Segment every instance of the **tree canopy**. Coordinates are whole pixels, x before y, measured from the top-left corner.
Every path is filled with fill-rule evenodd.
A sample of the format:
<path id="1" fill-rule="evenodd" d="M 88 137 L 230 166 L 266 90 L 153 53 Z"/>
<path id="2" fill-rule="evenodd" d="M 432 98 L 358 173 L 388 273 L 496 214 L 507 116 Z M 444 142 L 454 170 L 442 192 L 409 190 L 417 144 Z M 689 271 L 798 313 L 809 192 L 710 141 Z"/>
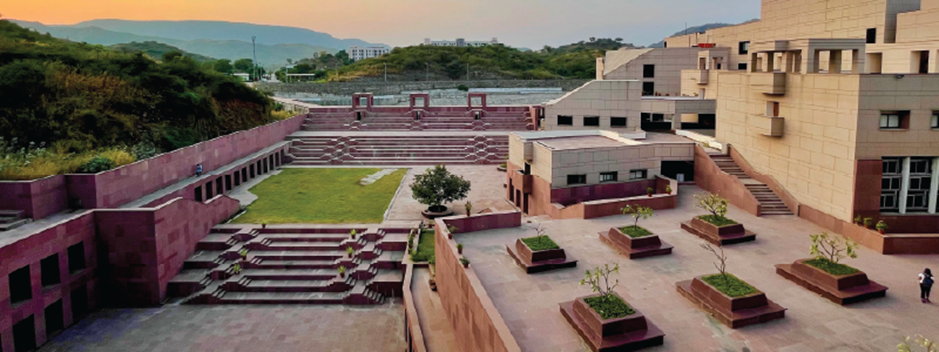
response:
<path id="1" fill-rule="evenodd" d="M 466 198 L 467 194 L 470 190 L 471 184 L 461 176 L 454 175 L 449 172 L 444 165 L 438 165 L 433 168 L 427 170 L 424 174 L 416 175 L 415 180 L 410 186 L 414 198 L 422 204 L 428 205 L 431 211 L 442 211 L 443 204 Z"/>

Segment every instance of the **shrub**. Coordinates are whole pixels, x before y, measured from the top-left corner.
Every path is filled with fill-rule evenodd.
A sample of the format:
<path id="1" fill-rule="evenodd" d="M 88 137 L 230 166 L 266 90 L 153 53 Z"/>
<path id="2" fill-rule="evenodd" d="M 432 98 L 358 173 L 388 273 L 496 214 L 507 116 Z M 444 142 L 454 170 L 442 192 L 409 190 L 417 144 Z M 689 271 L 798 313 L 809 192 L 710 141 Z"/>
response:
<path id="1" fill-rule="evenodd" d="M 875 226 L 875 228 L 879 231 L 886 231 L 888 227 L 886 223 L 882 220 L 880 220 Z"/>
<path id="2" fill-rule="evenodd" d="M 471 263 L 469 259 L 468 259 L 464 256 L 465 257 L 461 257 L 460 260 L 461 264 L 465 265 L 464 266 L 469 264 Z"/>
<path id="3" fill-rule="evenodd" d="M 79 172 L 92 174 L 101 172 L 109 170 L 114 167 L 114 162 L 111 160 L 103 157 L 99 155 L 92 158 L 78 170 Z"/>
<path id="4" fill-rule="evenodd" d="M 337 268 L 339 274 L 342 275 L 346 273 L 346 268 L 343 266 L 339 266 L 338 269 Z"/>
<path id="5" fill-rule="evenodd" d="M 839 236 L 833 236 L 824 231 L 823 233 L 810 235 L 812 245 L 809 253 L 819 259 L 825 259 L 836 264 L 842 259 L 847 257 L 852 258 L 857 258 L 856 248 L 858 244 L 852 240 Z"/>
<path id="6" fill-rule="evenodd" d="M 102 151 L 99 155 L 104 158 L 109 160 L 113 162 L 113 167 L 117 167 L 125 165 L 130 164 L 136 161 L 135 157 L 123 149 L 116 149 L 109 149 Z"/>
<path id="7" fill-rule="evenodd" d="M 636 312 L 621 299 L 614 295 L 609 295 L 607 296 L 590 297 L 584 299 L 586 303 L 604 319 L 612 319 L 619 318 L 634 314 Z"/>
<path id="8" fill-rule="evenodd" d="M 438 165 L 433 168 L 428 170 L 423 174 L 415 176 L 415 181 L 410 186 L 413 193 L 413 197 L 419 202 L 428 206 L 430 211 L 441 211 L 445 210 L 442 204 L 447 203 L 466 198 L 467 194 L 470 190 L 471 183 L 460 176 L 453 175 L 449 172 L 444 165 Z"/>
<path id="9" fill-rule="evenodd" d="M 863 219 L 863 225 L 867 228 L 869 228 L 873 223 L 873 218 L 868 217 Z"/>
<path id="10" fill-rule="evenodd" d="M 716 194 L 708 192 L 702 192 L 694 196 L 695 202 L 696 202 L 695 207 L 702 209 L 710 213 L 715 218 L 724 219 L 728 208 L 728 201 Z"/>
<path id="11" fill-rule="evenodd" d="M 463 91 L 469 91 L 469 87 L 465 86 L 467 85 L 460 84 L 457 88 L 458 90 Z"/>
<path id="12" fill-rule="evenodd" d="M 435 244 L 434 240 L 435 232 L 431 229 L 424 229 L 421 233 L 417 247 L 411 255 L 411 260 L 414 262 L 430 262 L 435 260 Z"/>
<path id="13" fill-rule="evenodd" d="M 532 251 L 537 251 L 558 249 L 560 248 L 549 236 L 543 235 L 544 236 L 539 236 L 521 239 L 521 241 L 527 245 Z"/>

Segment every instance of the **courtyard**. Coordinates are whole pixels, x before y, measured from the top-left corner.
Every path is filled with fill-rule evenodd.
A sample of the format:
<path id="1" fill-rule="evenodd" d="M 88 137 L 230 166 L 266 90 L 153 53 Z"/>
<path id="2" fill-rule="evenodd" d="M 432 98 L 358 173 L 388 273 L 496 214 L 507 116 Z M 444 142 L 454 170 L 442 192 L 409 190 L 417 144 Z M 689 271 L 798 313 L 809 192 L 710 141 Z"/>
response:
<path id="1" fill-rule="evenodd" d="M 505 322 L 524 351 L 588 351 L 587 346 L 559 312 L 558 304 L 591 293 L 589 287 L 579 285 L 585 271 L 607 263 L 620 265 L 620 272 L 610 277 L 620 280 L 615 291 L 665 332 L 665 344 L 649 351 L 742 351 L 745 347 L 752 351 L 891 351 L 907 336 L 919 334 L 929 337 L 939 336 L 939 327 L 935 324 L 939 306 L 920 303 L 916 274 L 936 262 L 929 256 L 885 256 L 860 246 L 858 259 L 846 259 L 841 262 L 865 271 L 871 279 L 889 287 L 886 297 L 847 306 L 837 305 L 776 274 L 774 265 L 791 263 L 797 259 L 810 258 L 810 234 L 823 232 L 820 227 L 793 216 L 755 217 L 731 206 L 728 216 L 758 234 L 755 242 L 724 246 L 728 259 L 728 271 L 766 293 L 769 299 L 788 309 L 785 319 L 733 330 L 720 323 L 676 292 L 676 283 L 701 275 L 716 273 L 714 256 L 700 247 L 703 240 L 678 228 L 680 223 L 704 212 L 693 208 L 693 194 L 701 191 L 697 186 L 681 186 L 678 209 L 657 211 L 651 219 L 639 221 L 641 225 L 675 247 L 672 255 L 630 260 L 600 240 L 597 233 L 632 222 L 623 215 L 587 220 L 551 220 L 544 217 L 523 219 L 523 227 L 455 235 L 454 240 L 465 245 L 464 252 Z M 506 246 L 519 238 L 536 236 L 533 226 L 537 223 L 547 228 L 547 234 L 578 262 L 577 267 L 527 275 L 506 252 Z"/>

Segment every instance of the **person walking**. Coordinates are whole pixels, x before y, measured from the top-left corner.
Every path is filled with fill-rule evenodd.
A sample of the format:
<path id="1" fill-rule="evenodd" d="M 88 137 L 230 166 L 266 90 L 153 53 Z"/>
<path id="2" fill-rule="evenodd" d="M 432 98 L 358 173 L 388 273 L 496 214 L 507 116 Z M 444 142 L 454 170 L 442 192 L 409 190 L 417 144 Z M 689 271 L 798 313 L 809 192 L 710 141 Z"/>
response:
<path id="1" fill-rule="evenodd" d="M 196 169 L 196 175 L 197 177 L 201 176 L 202 172 L 203 172 L 203 168 L 202 164 L 197 164 Z"/>
<path id="2" fill-rule="evenodd" d="M 921 289 L 921 299 L 923 303 L 930 303 L 929 297 L 931 289 L 934 283 L 933 276 L 930 269 L 926 268 L 923 273 L 919 273 L 919 281 Z"/>

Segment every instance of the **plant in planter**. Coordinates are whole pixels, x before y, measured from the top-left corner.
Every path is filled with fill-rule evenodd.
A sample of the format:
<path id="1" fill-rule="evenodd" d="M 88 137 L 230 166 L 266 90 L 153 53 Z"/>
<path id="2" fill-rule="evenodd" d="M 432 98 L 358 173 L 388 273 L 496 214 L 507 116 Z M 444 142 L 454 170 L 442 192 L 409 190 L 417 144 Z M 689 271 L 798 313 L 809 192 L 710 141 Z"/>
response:
<path id="1" fill-rule="evenodd" d="M 690 222 L 681 222 L 681 228 L 716 245 L 725 245 L 753 241 L 756 239 L 756 234 L 745 229 L 743 225 L 736 222 L 726 217 L 729 205 L 727 199 L 723 198 L 716 194 L 708 192 L 704 192 L 694 195 L 695 207 L 707 211 L 709 214 L 694 217 Z"/>
<path id="2" fill-rule="evenodd" d="M 854 219 L 854 224 L 859 225 L 859 227 L 862 223 L 862 219 L 861 215 L 857 215 Z"/>
<path id="3" fill-rule="evenodd" d="M 466 216 L 468 217 L 471 216 L 472 207 L 472 203 L 468 201 L 467 201 L 465 205 L 466 212 Z"/>
<path id="4" fill-rule="evenodd" d="M 340 278 L 344 278 L 345 277 L 346 269 L 344 266 L 339 266 L 338 271 L 339 276 Z"/>
<path id="5" fill-rule="evenodd" d="M 413 193 L 413 197 L 420 203 L 428 206 L 427 213 L 437 214 L 446 212 L 447 208 L 443 204 L 459 200 L 465 199 L 470 189 L 471 183 L 462 177 L 451 174 L 444 165 L 438 165 L 422 174 L 415 176 L 415 181 L 410 186 Z"/>
<path id="6" fill-rule="evenodd" d="M 355 239 L 356 235 L 357 234 L 355 229 L 351 229 L 353 230 L 350 230 L 350 235 L 351 239 Z"/>
<path id="7" fill-rule="evenodd" d="M 447 227 L 448 233 L 448 239 L 453 239 L 454 232 L 458 230 L 458 229 L 456 226 L 450 225 Z"/>
<path id="8" fill-rule="evenodd" d="M 470 264 L 470 260 L 465 257 L 465 256 L 460 258 L 460 261 L 464 268 L 468 268 Z"/>
<path id="9" fill-rule="evenodd" d="M 916 335 L 912 337 L 908 336 L 907 335 L 906 339 L 897 346 L 899 352 L 912 352 L 916 351 L 931 352 L 939 352 L 939 343 L 933 340 L 930 340 L 921 335 Z M 924 348 L 922 350 L 918 349 L 913 350 L 913 346 L 918 346 Z"/>
<path id="10" fill-rule="evenodd" d="M 864 227 L 869 229 L 873 223 L 873 218 L 868 217 L 863 219 L 863 225 Z"/>
<path id="11" fill-rule="evenodd" d="M 612 268 L 609 264 L 604 264 L 604 266 L 595 268 L 593 271 L 587 270 L 583 279 L 581 280 L 580 285 L 589 285 L 594 293 L 599 293 L 599 296 L 585 298 L 584 301 L 604 319 L 612 319 L 624 317 L 635 313 L 635 311 L 621 299 L 613 293 L 613 289 L 620 283 L 617 278 L 611 283 L 609 276 L 613 273 L 619 273 L 619 265 L 615 264 Z"/>
<path id="12" fill-rule="evenodd" d="M 239 254 L 242 260 L 247 260 L 247 256 L 249 251 L 245 248 L 244 248 L 239 251 Z"/>
<path id="13" fill-rule="evenodd" d="M 262 229 L 266 229 L 267 223 L 267 222 L 263 220 L 259 222 L 261 223 L 260 224 Z"/>
<path id="14" fill-rule="evenodd" d="M 652 217 L 654 212 L 652 208 L 637 205 L 632 206 L 628 205 L 620 210 L 624 215 L 628 215 L 634 219 L 634 225 L 621 228 L 620 230 L 631 237 L 636 238 L 653 235 L 650 231 L 638 226 L 638 221 L 641 219 L 648 219 Z"/>
<path id="15" fill-rule="evenodd" d="M 235 275 L 237 275 L 241 273 L 242 269 L 241 265 L 238 263 L 237 263 L 232 266 L 232 270 Z"/>
<path id="16" fill-rule="evenodd" d="M 673 191 L 673 190 L 670 185 L 666 185 L 665 192 L 669 195 L 671 195 Z"/>
<path id="17" fill-rule="evenodd" d="M 728 210 L 728 201 L 716 194 L 708 192 L 704 192 L 695 195 L 694 198 L 696 203 L 695 207 L 699 208 L 711 213 L 711 215 L 699 216 L 699 218 L 712 224 L 718 226 L 734 224 L 737 223 L 725 217 Z"/>
<path id="18" fill-rule="evenodd" d="M 464 248 L 463 244 L 459 243 L 457 245 L 458 254 L 462 254 L 463 252 L 463 248 Z"/>
<path id="19" fill-rule="evenodd" d="M 875 227 L 878 231 L 880 234 L 884 234 L 885 232 L 888 228 L 887 224 L 882 220 L 880 220 L 875 226 Z"/>
<path id="20" fill-rule="evenodd" d="M 350 246 L 346 248 L 346 251 L 349 258 L 352 258 L 353 255 L 355 250 L 354 249 L 352 246 Z"/>
<path id="21" fill-rule="evenodd" d="M 816 257 L 816 259 L 828 263 L 820 263 L 829 266 L 832 264 L 837 265 L 841 259 L 848 258 L 857 258 L 856 248 L 858 244 L 852 240 L 839 236 L 833 236 L 824 231 L 823 233 L 810 235 L 812 243 L 810 251 L 810 254 Z M 854 269 L 855 273 L 858 270 Z M 826 270 L 820 267 L 818 268 Z"/>
<path id="22" fill-rule="evenodd" d="M 647 190 L 647 195 L 648 197 L 652 197 L 653 196 L 655 191 L 652 187 L 648 187 Z"/>
<path id="23" fill-rule="evenodd" d="M 865 273 L 855 268 L 840 263 L 840 260 L 847 258 L 857 258 L 856 248 L 858 244 L 851 240 L 840 236 L 835 236 L 824 233 L 810 235 L 812 243 L 810 253 L 815 258 L 797 260 L 791 264 L 776 264 L 777 274 L 806 288 L 837 304 L 844 305 L 855 303 L 874 298 L 884 297 L 888 288 L 868 279 Z"/>

